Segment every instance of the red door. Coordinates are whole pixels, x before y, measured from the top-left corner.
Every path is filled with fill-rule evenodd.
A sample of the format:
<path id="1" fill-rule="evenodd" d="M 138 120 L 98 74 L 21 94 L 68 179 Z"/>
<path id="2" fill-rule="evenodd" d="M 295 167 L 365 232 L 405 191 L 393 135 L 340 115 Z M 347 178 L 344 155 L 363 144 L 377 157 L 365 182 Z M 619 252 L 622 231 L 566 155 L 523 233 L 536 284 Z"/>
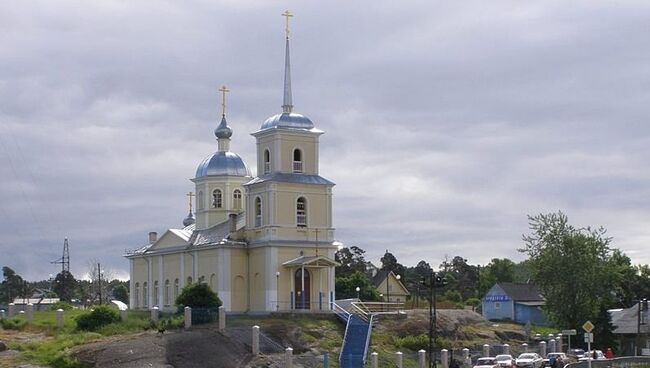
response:
<path id="1" fill-rule="evenodd" d="M 295 303 L 296 309 L 310 309 L 310 275 L 307 269 L 304 270 L 304 292 L 302 289 L 303 282 L 302 278 L 302 269 L 298 269 L 295 274 L 295 278 L 294 282 L 295 288 L 294 287 Z"/>

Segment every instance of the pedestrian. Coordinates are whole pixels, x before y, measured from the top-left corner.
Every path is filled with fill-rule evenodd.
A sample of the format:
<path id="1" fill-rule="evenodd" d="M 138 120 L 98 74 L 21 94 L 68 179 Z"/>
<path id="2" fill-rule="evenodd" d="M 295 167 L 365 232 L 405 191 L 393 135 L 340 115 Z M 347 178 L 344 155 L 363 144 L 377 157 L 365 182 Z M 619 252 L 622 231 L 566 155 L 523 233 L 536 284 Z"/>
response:
<path id="1" fill-rule="evenodd" d="M 614 354 L 611 347 L 609 347 L 605 353 L 606 360 L 607 359 L 612 359 L 614 358 Z"/>

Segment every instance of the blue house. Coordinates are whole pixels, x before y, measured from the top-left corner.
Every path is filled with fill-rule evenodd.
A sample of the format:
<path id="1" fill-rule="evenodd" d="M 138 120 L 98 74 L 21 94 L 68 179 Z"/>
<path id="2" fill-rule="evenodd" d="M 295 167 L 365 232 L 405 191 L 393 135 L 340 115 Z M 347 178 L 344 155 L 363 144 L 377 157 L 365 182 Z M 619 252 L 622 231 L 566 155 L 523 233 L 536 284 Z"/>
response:
<path id="1" fill-rule="evenodd" d="M 539 325 L 549 325 L 548 321 L 545 317 L 540 308 L 545 302 L 544 298 L 539 292 L 536 285 L 524 283 L 497 283 L 487 292 L 482 301 L 482 311 L 483 317 L 489 320 L 509 320 L 518 323 L 524 324 L 529 323 Z"/>

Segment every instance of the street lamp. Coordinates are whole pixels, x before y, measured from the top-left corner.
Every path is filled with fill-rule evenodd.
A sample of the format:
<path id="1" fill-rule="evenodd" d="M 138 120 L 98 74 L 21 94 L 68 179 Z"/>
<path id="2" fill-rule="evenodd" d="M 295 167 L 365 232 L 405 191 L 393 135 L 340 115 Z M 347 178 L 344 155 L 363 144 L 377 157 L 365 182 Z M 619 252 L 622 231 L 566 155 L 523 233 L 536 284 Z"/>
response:
<path id="1" fill-rule="evenodd" d="M 357 297 L 357 298 L 360 302 L 360 287 L 356 287 Z"/>
<path id="2" fill-rule="evenodd" d="M 434 343 L 436 331 L 436 322 L 437 318 L 436 313 L 436 288 L 445 286 L 447 282 L 444 278 L 438 275 L 433 271 L 430 272 L 428 285 L 425 278 L 422 278 L 421 283 L 429 288 L 430 295 L 429 302 L 429 367 L 434 368 L 436 358 L 434 350 Z"/>
<path id="3" fill-rule="evenodd" d="M 279 280 L 280 272 L 278 271 L 276 271 L 276 307 L 276 311 L 280 310 L 279 309 L 279 294 L 280 296 L 279 289 Z"/>

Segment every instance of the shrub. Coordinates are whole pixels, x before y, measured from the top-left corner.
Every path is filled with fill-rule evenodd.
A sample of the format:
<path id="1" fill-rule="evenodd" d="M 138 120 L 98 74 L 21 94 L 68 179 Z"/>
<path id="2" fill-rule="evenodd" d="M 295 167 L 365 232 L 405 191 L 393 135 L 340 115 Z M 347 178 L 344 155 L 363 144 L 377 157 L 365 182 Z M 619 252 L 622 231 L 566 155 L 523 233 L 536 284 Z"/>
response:
<path id="1" fill-rule="evenodd" d="M 416 336 L 411 335 L 400 338 L 401 337 L 395 337 L 393 338 L 395 346 L 399 348 L 406 348 L 412 351 L 417 351 L 421 349 L 428 349 L 428 336 L 424 334 Z"/>
<path id="2" fill-rule="evenodd" d="M 22 318 L 12 317 L 14 318 L 4 319 L 0 320 L 0 325 L 1 325 L 3 329 L 10 330 L 23 330 L 28 322 L 24 319 Z"/>
<path id="3" fill-rule="evenodd" d="M 60 301 L 56 303 L 55 303 L 50 306 L 50 310 L 55 311 L 59 309 L 61 309 L 65 311 L 72 310 L 73 308 L 73 306 L 69 303 L 64 301 Z"/>
<path id="4" fill-rule="evenodd" d="M 118 322 L 120 319 L 119 315 L 117 311 L 107 306 L 97 306 L 94 310 L 88 313 L 80 315 L 76 319 L 77 329 L 81 330 L 94 331 L 98 329 L 103 326 L 113 323 Z"/>
<path id="5" fill-rule="evenodd" d="M 186 306 L 194 308 L 217 308 L 223 304 L 215 292 L 214 293 L 206 283 L 196 283 L 194 284 L 190 284 L 184 287 L 181 293 L 176 300 L 176 305 L 178 306 L 179 310 Z"/>

